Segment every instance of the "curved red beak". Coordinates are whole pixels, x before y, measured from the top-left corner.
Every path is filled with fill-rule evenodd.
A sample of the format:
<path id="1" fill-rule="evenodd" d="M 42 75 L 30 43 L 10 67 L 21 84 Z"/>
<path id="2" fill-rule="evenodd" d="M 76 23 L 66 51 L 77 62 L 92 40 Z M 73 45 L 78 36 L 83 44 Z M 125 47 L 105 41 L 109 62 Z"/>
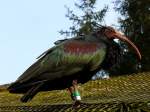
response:
<path id="1" fill-rule="evenodd" d="M 119 32 L 115 31 L 116 32 L 111 35 L 115 38 L 123 41 L 126 42 L 132 46 L 136 52 L 136 53 L 138 56 L 141 61 L 141 59 L 142 57 L 140 52 L 138 48 L 134 45 L 134 43 L 130 41 L 127 37 L 123 35 Z"/>

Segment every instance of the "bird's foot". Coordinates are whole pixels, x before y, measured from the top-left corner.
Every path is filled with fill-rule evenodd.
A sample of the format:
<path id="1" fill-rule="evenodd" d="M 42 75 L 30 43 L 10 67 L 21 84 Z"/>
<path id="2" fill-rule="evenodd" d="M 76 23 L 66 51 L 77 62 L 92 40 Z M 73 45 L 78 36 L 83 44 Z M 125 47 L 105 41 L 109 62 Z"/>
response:
<path id="1" fill-rule="evenodd" d="M 81 101 L 80 100 L 76 100 L 73 104 L 72 107 L 73 109 L 77 109 L 81 107 Z"/>

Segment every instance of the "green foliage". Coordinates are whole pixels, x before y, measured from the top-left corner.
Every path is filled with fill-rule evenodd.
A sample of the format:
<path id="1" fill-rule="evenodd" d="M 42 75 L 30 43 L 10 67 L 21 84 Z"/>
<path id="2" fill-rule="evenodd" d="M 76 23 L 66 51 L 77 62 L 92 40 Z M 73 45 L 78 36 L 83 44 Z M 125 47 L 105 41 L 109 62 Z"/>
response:
<path id="1" fill-rule="evenodd" d="M 101 23 L 102 22 L 105 15 L 107 11 L 108 7 L 106 6 L 101 10 L 96 11 L 96 6 L 95 8 L 96 0 L 79 0 L 80 3 L 75 2 L 75 7 L 80 10 L 81 15 L 78 15 L 74 13 L 74 11 L 67 7 L 66 6 L 67 12 L 66 16 L 71 22 L 72 20 L 73 25 L 69 27 L 69 30 L 65 31 L 61 30 L 60 33 L 61 35 L 70 36 L 75 36 L 84 34 L 88 34 L 93 31 L 93 30 L 96 26 L 96 25 Z"/>
<path id="2" fill-rule="evenodd" d="M 116 0 L 116 10 L 124 17 L 120 18 L 120 20 L 121 30 L 137 45 L 141 52 L 142 56 L 141 64 L 140 65 L 137 59 L 136 61 L 134 54 L 133 55 L 132 51 L 126 52 L 124 56 L 127 59 L 128 57 L 128 62 L 127 60 L 123 62 L 122 65 L 123 65 L 121 69 L 127 72 L 139 71 L 140 66 L 142 67 L 140 71 L 150 71 L 150 52 L 149 48 L 150 40 L 150 1 L 148 0 Z M 134 63 L 131 63 L 132 62 Z M 129 68 L 131 69 L 128 69 Z"/>

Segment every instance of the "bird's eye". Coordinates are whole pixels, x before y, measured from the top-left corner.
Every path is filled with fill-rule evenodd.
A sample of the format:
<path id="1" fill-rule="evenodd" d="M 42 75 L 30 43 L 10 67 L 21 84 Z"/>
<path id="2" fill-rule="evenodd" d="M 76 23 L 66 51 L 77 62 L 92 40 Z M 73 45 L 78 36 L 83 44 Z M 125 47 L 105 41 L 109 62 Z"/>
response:
<path id="1" fill-rule="evenodd" d="M 111 34 L 116 31 L 111 27 L 109 26 L 106 27 L 103 27 L 95 32 L 94 35 L 97 35 L 95 36 L 99 37 L 99 35 L 103 34 L 107 36 L 108 37 L 110 37 L 110 33 Z"/>
<path id="2" fill-rule="evenodd" d="M 108 38 L 111 39 L 113 39 L 113 35 L 115 32 L 115 30 L 111 27 L 105 27 L 103 34 Z"/>
<path id="3" fill-rule="evenodd" d="M 106 27 L 104 31 L 105 34 L 108 35 L 106 34 L 110 34 L 116 31 L 111 27 Z"/>
<path id="4" fill-rule="evenodd" d="M 110 26 L 105 29 L 108 30 L 110 32 L 115 32 L 115 30 L 111 27 Z"/>
<path id="5" fill-rule="evenodd" d="M 105 29 L 104 32 L 106 34 L 113 32 L 111 29 Z"/>

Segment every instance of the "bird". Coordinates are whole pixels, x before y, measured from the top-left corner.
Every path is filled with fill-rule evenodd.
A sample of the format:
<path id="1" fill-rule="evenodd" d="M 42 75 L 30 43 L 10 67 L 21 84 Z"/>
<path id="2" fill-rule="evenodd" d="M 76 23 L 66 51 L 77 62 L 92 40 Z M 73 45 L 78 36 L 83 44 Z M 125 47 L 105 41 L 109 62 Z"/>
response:
<path id="1" fill-rule="evenodd" d="M 110 26 L 100 26 L 89 34 L 87 35 L 81 35 L 67 39 L 59 40 L 54 43 L 55 45 L 43 53 L 38 57 L 36 62 L 31 65 L 19 78 L 8 87 L 9 92 L 12 93 L 24 94 L 20 100 L 24 102 L 30 101 L 38 92 L 43 91 L 60 90 L 68 88 L 68 89 L 71 94 L 71 98 L 76 101 L 75 102 L 74 104 L 79 104 L 81 98 L 78 91 L 77 84 L 79 83 L 83 84 L 89 81 L 96 73 L 102 69 L 109 69 L 113 66 L 119 61 L 121 49 L 119 45 L 114 40 L 114 39 L 118 39 L 121 41 L 123 41 L 132 47 L 137 55 L 138 58 L 141 59 L 141 54 L 138 48 L 134 45 L 132 41 L 130 40 L 124 35 Z"/>

